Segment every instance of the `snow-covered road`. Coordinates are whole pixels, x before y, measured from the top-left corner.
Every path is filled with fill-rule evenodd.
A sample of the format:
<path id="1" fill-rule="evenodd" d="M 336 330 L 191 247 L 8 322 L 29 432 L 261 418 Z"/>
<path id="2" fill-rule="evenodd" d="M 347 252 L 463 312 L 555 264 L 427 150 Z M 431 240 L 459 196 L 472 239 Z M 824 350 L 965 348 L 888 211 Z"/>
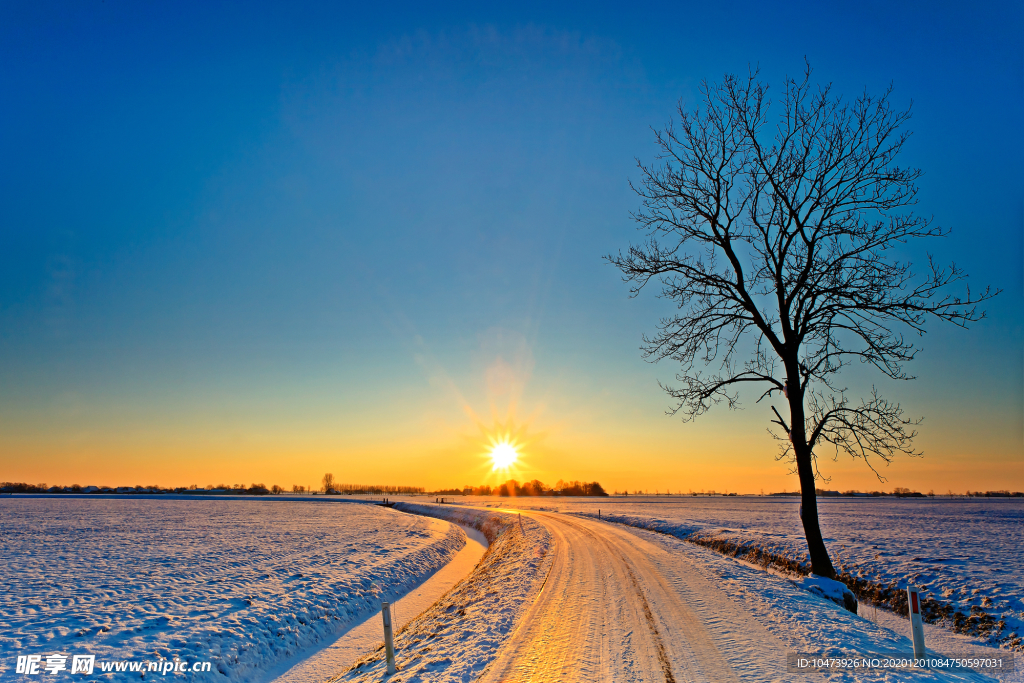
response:
<path id="1" fill-rule="evenodd" d="M 692 566 L 687 560 L 614 524 L 525 509 L 522 514 L 544 526 L 553 539 L 551 565 L 543 587 L 527 614 L 480 680 L 485 681 L 704 681 L 768 680 L 785 678 L 784 659 L 785 647 Z"/>
<path id="2" fill-rule="evenodd" d="M 787 670 L 787 655 L 844 658 L 911 652 L 908 637 L 872 622 L 802 588 L 798 580 L 772 574 L 675 537 L 597 519 L 545 510 L 399 503 L 395 510 L 445 519 L 483 530 L 491 545 L 475 571 L 395 636 L 398 678 L 385 675 L 383 647 L 368 654 L 332 680 L 349 682 L 514 683 L 537 682 L 811 681 L 893 683 L 900 681 L 995 681 L 970 671 L 897 671 L 885 668 L 799 672 Z"/>

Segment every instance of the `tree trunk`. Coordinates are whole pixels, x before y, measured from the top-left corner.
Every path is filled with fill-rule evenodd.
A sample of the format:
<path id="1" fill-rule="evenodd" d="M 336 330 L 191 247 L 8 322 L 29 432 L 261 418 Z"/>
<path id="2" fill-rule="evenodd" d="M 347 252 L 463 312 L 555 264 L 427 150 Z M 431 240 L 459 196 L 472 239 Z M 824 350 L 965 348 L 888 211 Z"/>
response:
<path id="1" fill-rule="evenodd" d="M 815 480 L 811 455 L 811 450 L 808 446 L 804 425 L 804 415 L 802 393 L 799 388 L 799 381 L 790 382 L 791 437 L 801 489 L 801 519 L 804 529 L 813 574 L 833 579 L 837 576 L 825 546 L 820 529 L 817 507 Z M 789 377 L 799 377 L 794 371 Z"/>
<path id="2" fill-rule="evenodd" d="M 835 579 L 836 575 L 821 534 L 817 509 L 814 475 L 810 455 L 810 451 L 805 444 L 801 450 L 794 445 L 796 451 L 797 465 L 801 488 L 801 515 L 811 563 L 811 570 L 813 574 Z"/>

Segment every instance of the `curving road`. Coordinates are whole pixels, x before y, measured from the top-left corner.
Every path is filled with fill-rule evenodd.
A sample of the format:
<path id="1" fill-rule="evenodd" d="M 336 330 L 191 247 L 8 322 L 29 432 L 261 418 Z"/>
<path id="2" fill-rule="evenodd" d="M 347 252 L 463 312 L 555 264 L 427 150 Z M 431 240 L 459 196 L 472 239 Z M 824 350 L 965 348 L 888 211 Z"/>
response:
<path id="1" fill-rule="evenodd" d="M 687 560 L 616 525 L 553 513 L 522 510 L 522 514 L 545 526 L 553 538 L 553 561 L 543 587 L 518 628 L 480 679 L 489 683 L 597 681 L 692 681 L 785 680 L 784 647 L 744 610 L 694 569 Z"/>

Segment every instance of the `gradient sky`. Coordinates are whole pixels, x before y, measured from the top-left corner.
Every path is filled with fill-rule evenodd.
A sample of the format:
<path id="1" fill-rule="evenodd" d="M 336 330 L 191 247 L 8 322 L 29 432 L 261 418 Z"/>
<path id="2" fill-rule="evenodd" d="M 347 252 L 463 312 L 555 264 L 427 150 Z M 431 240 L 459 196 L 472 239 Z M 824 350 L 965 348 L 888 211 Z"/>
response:
<path id="1" fill-rule="evenodd" d="M 911 369 L 920 379 L 896 385 L 870 373 L 847 375 L 853 389 L 877 384 L 924 422 L 917 443 L 926 457 L 894 462 L 881 485 L 861 462 L 826 462 L 831 488 L 1024 489 L 1024 168 L 1024 24 L 1021 3 L 730 3 L 490 4 L 113 2 L 3 2 L 0 16 L 0 480 L 114 485 L 247 483 L 313 484 L 328 470 L 340 481 L 442 486 L 496 481 L 483 455 L 489 436 L 510 428 L 524 445 L 518 477 L 599 479 L 608 489 L 756 491 L 798 487 L 785 465 L 775 462 L 766 405 L 715 411 L 690 425 L 670 416 L 656 380 L 671 381 L 676 368 L 642 361 L 639 340 L 671 306 L 649 295 L 631 301 L 615 270 L 600 259 L 639 237 L 628 214 L 640 206 L 628 183 L 655 153 L 651 129 L 669 123 L 677 103 L 693 104 L 700 81 L 757 65 L 773 86 L 811 60 L 817 78 L 849 96 L 892 86 L 895 105 L 914 103 L 913 136 L 902 162 L 923 168 L 919 210 L 954 233 L 916 250 L 965 267 L 973 284 L 1005 289 L 970 332 L 933 325 Z"/>

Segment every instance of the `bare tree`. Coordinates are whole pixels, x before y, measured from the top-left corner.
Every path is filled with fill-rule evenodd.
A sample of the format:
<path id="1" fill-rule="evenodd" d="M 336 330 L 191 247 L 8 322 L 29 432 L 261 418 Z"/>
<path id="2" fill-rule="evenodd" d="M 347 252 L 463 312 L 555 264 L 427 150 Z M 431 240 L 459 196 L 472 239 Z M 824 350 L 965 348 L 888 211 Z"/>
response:
<path id="1" fill-rule="evenodd" d="M 866 93 L 849 102 L 831 92 L 831 86 L 811 86 L 809 65 L 801 79 L 786 79 L 776 104 L 755 70 L 745 78 L 728 75 L 720 84 L 702 84 L 702 107 L 692 112 L 679 108 L 680 122 L 655 133 L 660 149 L 657 166 L 638 164 L 643 182 L 636 188 L 644 207 L 634 216 L 647 241 L 606 259 L 620 269 L 634 297 L 653 279 L 660 283 L 660 295 L 678 305 L 678 313 L 659 322 L 657 335 L 644 337 L 643 354 L 652 361 L 671 359 L 681 364 L 676 386 L 662 386 L 676 402 L 670 412 L 691 421 L 723 401 L 738 408 L 740 384 L 759 386 L 760 400 L 782 398 L 789 407 L 788 421 L 772 406 L 781 444 L 779 458 L 794 461 L 802 492 L 801 512 L 813 573 L 834 578 L 835 572 L 821 536 L 816 503 L 817 453 L 827 447 L 863 459 L 871 468 L 900 454 L 917 455 L 912 446 L 919 420 L 906 419 L 902 407 L 873 390 L 868 397 L 853 403 L 836 375 L 853 361 L 872 365 L 890 379 L 913 379 L 902 367 L 918 353 L 911 337 L 924 333 L 926 320 L 936 318 L 962 327 L 985 316 L 976 306 L 999 292 L 988 289 L 978 295 L 950 295 L 948 287 L 967 278 L 955 264 L 941 269 L 929 255 L 925 273 L 919 278 L 908 263 L 897 259 L 894 248 L 915 239 L 944 236 L 948 232 L 912 212 L 921 171 L 895 164 L 910 134 L 901 130 L 911 112 L 895 110 L 888 101 L 891 90 L 876 98 Z"/>
<path id="2" fill-rule="evenodd" d="M 335 479 L 333 473 L 326 473 L 323 477 L 322 481 L 323 489 L 324 493 L 329 493 L 335 486 Z"/>

